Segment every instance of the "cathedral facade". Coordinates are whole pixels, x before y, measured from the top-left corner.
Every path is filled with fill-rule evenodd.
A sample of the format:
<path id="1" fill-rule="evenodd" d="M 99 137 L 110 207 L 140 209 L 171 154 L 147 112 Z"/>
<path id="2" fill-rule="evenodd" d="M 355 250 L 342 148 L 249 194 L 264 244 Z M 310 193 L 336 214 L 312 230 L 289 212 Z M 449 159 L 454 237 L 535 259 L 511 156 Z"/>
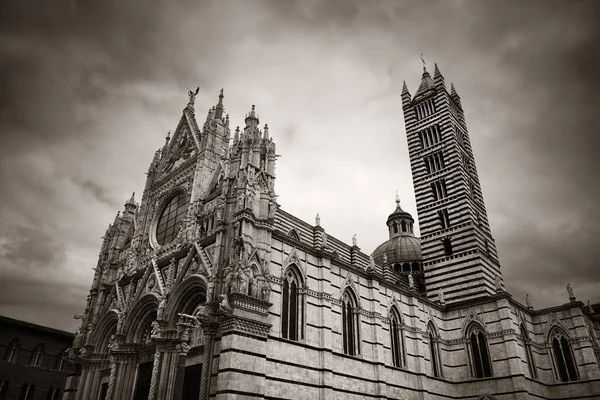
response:
<path id="1" fill-rule="evenodd" d="M 578 301 L 569 285 L 563 303 L 540 311 L 514 300 L 505 290 L 494 240 L 491 234 L 461 102 L 452 84 L 449 91 L 436 65 L 433 77 L 424 69 L 419 89 L 411 96 L 405 84 L 401 93 L 421 236 L 414 236 L 414 218 L 397 201 L 383 227 L 390 235 L 370 256 L 362 252 L 355 239 L 349 245 L 327 234 L 318 217 L 310 224 L 281 209 L 275 194 L 276 147 L 267 125 L 261 127 L 254 105 L 246 117 L 244 127 L 231 132 L 229 116 L 224 113 L 223 92 L 200 126 L 195 115 L 195 92 L 189 92 L 190 99 L 173 134 L 153 156 L 139 205 L 133 195 L 106 231 L 85 310 L 70 353 L 72 367 L 63 399 L 99 400 L 280 399 L 585 399 L 600 398 L 599 321 L 591 308 Z"/>

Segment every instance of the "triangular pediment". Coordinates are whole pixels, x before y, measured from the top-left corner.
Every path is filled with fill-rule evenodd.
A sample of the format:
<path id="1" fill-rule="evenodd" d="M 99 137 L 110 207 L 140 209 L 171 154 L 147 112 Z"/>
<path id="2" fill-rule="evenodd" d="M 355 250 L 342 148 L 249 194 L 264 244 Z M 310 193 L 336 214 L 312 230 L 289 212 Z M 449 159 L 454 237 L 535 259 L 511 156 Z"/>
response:
<path id="1" fill-rule="evenodd" d="M 159 179 L 177 170 L 180 166 L 196 156 L 199 150 L 199 143 L 195 133 L 196 128 L 190 122 L 194 116 L 187 116 L 185 112 L 184 115 L 180 121 L 172 137 L 169 141 L 166 151 L 162 155 L 158 175 Z"/>

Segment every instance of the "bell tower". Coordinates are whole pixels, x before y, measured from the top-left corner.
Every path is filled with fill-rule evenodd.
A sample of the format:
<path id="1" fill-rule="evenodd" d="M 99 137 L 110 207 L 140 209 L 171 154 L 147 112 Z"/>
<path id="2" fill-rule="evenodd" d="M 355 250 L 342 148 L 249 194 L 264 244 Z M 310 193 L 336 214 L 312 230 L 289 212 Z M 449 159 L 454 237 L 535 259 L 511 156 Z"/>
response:
<path id="1" fill-rule="evenodd" d="M 410 95 L 405 83 L 401 93 L 421 238 L 427 295 L 431 299 L 451 303 L 491 295 L 503 289 L 502 277 L 496 248 L 490 229 L 460 97 L 452 84 L 449 93 L 436 63 L 432 79 L 423 61 L 423 72 L 421 82 L 414 96 Z"/>

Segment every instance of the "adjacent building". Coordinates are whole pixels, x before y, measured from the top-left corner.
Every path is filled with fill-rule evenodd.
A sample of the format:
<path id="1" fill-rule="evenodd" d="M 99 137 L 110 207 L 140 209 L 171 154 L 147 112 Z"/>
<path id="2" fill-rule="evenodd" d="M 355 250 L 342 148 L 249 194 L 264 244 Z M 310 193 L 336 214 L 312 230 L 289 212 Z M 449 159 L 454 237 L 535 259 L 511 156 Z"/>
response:
<path id="1" fill-rule="evenodd" d="M 74 334 L 6 317 L 0 316 L 0 354 L 2 358 L 0 364 L 0 399 L 21 400 L 58 400 L 62 398 L 68 371 L 68 350 L 71 346 L 74 338 Z"/>

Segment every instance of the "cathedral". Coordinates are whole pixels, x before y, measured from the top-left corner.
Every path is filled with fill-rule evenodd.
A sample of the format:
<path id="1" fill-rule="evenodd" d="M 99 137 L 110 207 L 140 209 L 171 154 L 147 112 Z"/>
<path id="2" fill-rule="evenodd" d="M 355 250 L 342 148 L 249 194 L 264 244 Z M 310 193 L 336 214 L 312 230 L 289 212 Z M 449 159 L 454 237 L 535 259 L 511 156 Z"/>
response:
<path id="1" fill-rule="evenodd" d="M 355 237 L 349 245 L 328 234 L 317 215 L 314 221 L 306 222 L 285 211 L 276 198 L 276 144 L 267 124 L 261 125 L 254 105 L 246 116 L 243 127 L 231 131 L 229 115 L 225 114 L 223 90 L 201 124 L 195 113 L 196 92 L 191 92 L 175 131 L 153 155 L 139 204 L 133 194 L 106 230 L 85 309 L 69 355 L 70 371 L 63 400 L 350 399 L 451 399 L 480 400 L 539 399 L 600 399 L 600 320 L 591 307 L 577 300 L 572 288 L 567 285 L 562 303 L 547 309 L 535 309 L 528 297 L 523 305 L 505 291 L 498 255 L 488 220 L 460 96 L 451 83 L 448 88 L 436 64 L 433 76 L 424 68 L 418 90 L 412 96 L 404 83 L 401 95 L 421 237 L 414 236 L 415 217 L 396 200 L 380 229 L 387 229 L 390 237 L 369 255 L 360 250 Z"/>

